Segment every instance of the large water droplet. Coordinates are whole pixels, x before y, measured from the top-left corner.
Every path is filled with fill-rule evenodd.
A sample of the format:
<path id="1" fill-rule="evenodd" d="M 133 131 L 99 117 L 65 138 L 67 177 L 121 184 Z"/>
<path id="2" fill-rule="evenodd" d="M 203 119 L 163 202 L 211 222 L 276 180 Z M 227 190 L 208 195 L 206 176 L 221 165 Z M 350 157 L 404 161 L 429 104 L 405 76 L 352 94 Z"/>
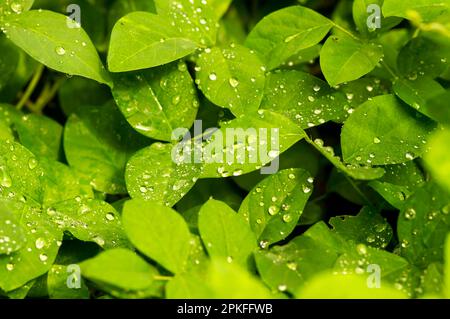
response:
<path id="1" fill-rule="evenodd" d="M 66 52 L 66 51 L 63 47 L 59 46 L 55 48 L 55 52 L 59 55 L 61 56 L 65 54 Z"/>

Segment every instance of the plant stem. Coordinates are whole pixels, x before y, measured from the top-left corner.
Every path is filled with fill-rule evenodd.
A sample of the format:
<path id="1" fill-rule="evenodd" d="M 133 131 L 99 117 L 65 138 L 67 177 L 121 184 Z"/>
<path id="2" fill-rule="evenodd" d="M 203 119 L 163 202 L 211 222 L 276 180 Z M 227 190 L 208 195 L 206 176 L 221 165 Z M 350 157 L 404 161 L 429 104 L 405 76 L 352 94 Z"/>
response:
<path id="1" fill-rule="evenodd" d="M 44 65 L 40 64 L 34 74 L 26 90 L 22 96 L 20 100 L 16 105 L 16 108 L 20 111 L 29 99 L 34 91 L 42 75 L 44 69 Z"/>
<path id="2" fill-rule="evenodd" d="M 46 86 L 41 93 L 31 110 L 34 114 L 35 113 L 41 114 L 46 105 L 52 100 L 65 80 L 65 77 L 59 77 L 51 87 L 50 86 Z"/>
<path id="3" fill-rule="evenodd" d="M 335 23 L 334 22 L 334 27 L 335 27 L 343 32 L 348 35 L 355 40 L 360 41 L 360 38 L 356 36 L 351 32 L 343 27 Z"/>
<path id="4" fill-rule="evenodd" d="M 173 277 L 167 276 L 163 276 L 155 275 L 157 276 L 153 276 L 154 281 L 155 280 L 162 281 L 167 281 L 172 280 Z"/>
<path id="5" fill-rule="evenodd" d="M 398 78 L 397 74 L 389 67 L 389 65 L 382 60 L 380 63 L 386 70 L 390 73 L 394 80 L 397 80 Z"/>

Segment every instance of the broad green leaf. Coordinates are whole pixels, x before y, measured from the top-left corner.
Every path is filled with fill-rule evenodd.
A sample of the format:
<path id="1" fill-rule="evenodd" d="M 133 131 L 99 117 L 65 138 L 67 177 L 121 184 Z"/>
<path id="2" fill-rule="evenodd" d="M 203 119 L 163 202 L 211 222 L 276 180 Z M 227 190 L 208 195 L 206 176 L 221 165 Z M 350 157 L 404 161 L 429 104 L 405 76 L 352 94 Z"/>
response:
<path id="1" fill-rule="evenodd" d="M 261 247 L 267 247 L 268 245 L 286 238 L 294 230 L 303 211 L 306 203 L 312 193 L 313 187 L 313 179 L 308 172 L 302 169 L 286 169 L 268 177 L 261 182 L 254 188 L 250 192 L 242 203 L 238 213 L 247 220 L 252 230 L 255 234 Z"/>
<path id="2" fill-rule="evenodd" d="M 44 190 L 42 203 L 44 207 L 51 207 L 53 204 L 67 200 L 78 198 L 81 200 L 82 197 L 89 198 L 94 198 L 92 188 L 87 181 L 82 180 L 81 176 L 71 168 L 59 162 L 45 158 L 39 159 L 40 165 L 46 170 L 42 180 L 42 186 Z"/>
<path id="3" fill-rule="evenodd" d="M 379 167 L 375 167 L 367 166 L 361 163 L 363 165 L 357 164 L 344 164 L 339 156 L 335 155 L 335 152 L 333 148 L 329 146 L 325 146 L 323 140 L 318 138 L 312 141 L 308 138 L 305 139 L 312 145 L 334 166 L 341 172 L 355 179 L 360 180 L 372 180 L 377 179 L 383 176 L 385 172 L 383 168 Z"/>
<path id="4" fill-rule="evenodd" d="M 2 16 L 8 17 L 8 16 L 21 14 L 23 12 L 28 10 L 32 7 L 34 0 L 13 0 L 15 1 L 7 0 L 0 0 L 0 24 L 2 21 Z"/>
<path id="5" fill-rule="evenodd" d="M 373 70 L 383 56 L 383 50 L 381 46 L 374 43 L 357 40 L 347 36 L 330 36 L 327 40 L 322 48 L 320 58 L 320 64 L 323 73 L 328 83 L 332 86 L 345 82 L 358 79 Z"/>
<path id="6" fill-rule="evenodd" d="M 269 69 L 273 69 L 279 66 L 289 58 L 298 53 L 302 50 L 313 46 L 321 41 L 333 26 L 333 22 L 316 12 L 308 8 L 300 6 L 293 6 L 276 11 L 262 19 L 254 28 L 249 35 L 246 41 L 246 46 L 256 51 L 267 65 Z"/>
<path id="7" fill-rule="evenodd" d="M 120 19 L 116 24 L 112 32 L 108 57 L 108 66 L 110 71 L 115 72 L 123 72 L 149 68 L 157 66 L 171 62 L 181 58 L 195 51 L 198 45 L 179 31 L 167 21 L 167 18 L 146 12 L 134 12 Z"/>
<path id="8" fill-rule="evenodd" d="M 116 22 L 121 18 L 126 15 L 132 12 L 139 11 L 144 11 L 154 13 L 156 13 L 156 8 L 153 0 L 134 0 L 120 1 L 114 1 L 114 2 L 108 9 L 108 22 L 109 30 L 111 30 Z"/>
<path id="9" fill-rule="evenodd" d="M 357 216 L 344 216 L 332 217 L 329 222 L 335 232 L 345 239 L 357 243 L 364 243 L 370 246 L 378 248 L 385 248 L 391 241 L 393 233 L 392 229 L 388 222 L 378 213 L 365 206 Z"/>
<path id="10" fill-rule="evenodd" d="M 230 6 L 232 2 L 232 0 L 210 0 L 208 3 L 210 7 L 212 7 L 217 17 L 221 17 L 226 13 Z"/>
<path id="11" fill-rule="evenodd" d="M 342 150 L 344 161 L 351 164 L 366 163 L 374 165 L 396 164 L 409 161 L 419 156 L 423 153 L 424 144 L 428 135 L 434 128 L 435 124 L 424 117 L 418 118 L 416 111 L 410 109 L 401 103 L 392 95 L 385 95 L 376 97 L 360 106 L 349 118 L 344 125 L 341 136 Z"/>
<path id="12" fill-rule="evenodd" d="M 384 285 L 377 289 L 368 287 L 367 281 L 365 277 L 356 275 L 337 275 L 325 273 L 315 277 L 309 284 L 302 288 L 295 294 L 298 299 L 314 299 L 318 298 L 331 299 L 406 299 L 407 295 L 394 288 L 391 286 Z"/>
<path id="13" fill-rule="evenodd" d="M 140 199 L 134 199 L 125 203 L 123 210 L 123 222 L 125 230 L 130 240 L 137 249 L 157 262 L 172 273 L 178 273 L 184 270 L 189 254 L 191 235 L 185 222 L 181 216 L 175 211 L 169 208 L 153 202 L 144 201 Z"/>
<path id="14" fill-rule="evenodd" d="M 219 26 L 218 21 L 218 15 L 213 11 L 214 9 L 207 1 L 199 0 L 154 0 L 158 15 L 160 15 L 162 19 L 171 21 L 171 26 L 177 29 L 180 34 L 182 34 L 196 43 L 205 46 L 212 46 L 216 44 L 217 30 Z M 221 0 L 221 2 L 226 2 L 226 0 Z"/>
<path id="15" fill-rule="evenodd" d="M 422 37 L 417 37 L 408 42 L 401 50 L 398 56 L 397 61 L 398 70 L 405 78 L 413 81 L 421 77 L 435 78 L 443 73 L 450 66 L 450 48 L 442 46 L 429 39 Z"/>
<path id="16" fill-rule="evenodd" d="M 50 299 L 89 299 L 89 290 L 85 283 L 82 279 L 79 288 L 70 288 L 68 285 L 68 280 L 70 273 L 67 266 L 54 264 L 48 273 L 47 279 L 47 283 L 48 295 Z"/>
<path id="17" fill-rule="evenodd" d="M 128 192 L 132 198 L 138 198 L 158 202 L 167 206 L 172 206 L 178 202 L 194 185 L 197 180 L 200 176 L 202 171 L 202 164 L 198 164 L 193 162 L 177 164 L 173 149 L 176 148 L 171 144 L 163 144 L 158 142 L 153 144 L 149 147 L 143 149 L 136 153 L 127 163 L 125 175 L 126 183 Z"/>
<path id="18" fill-rule="evenodd" d="M 222 258 L 230 263 L 236 263 L 245 267 L 249 261 L 249 257 L 256 247 L 256 239 L 249 226 L 242 215 L 239 215 L 227 205 L 225 203 L 211 199 L 200 208 L 198 224 L 200 235 L 210 257 L 218 258 Z"/>
<path id="19" fill-rule="evenodd" d="M 262 98 L 265 80 L 265 68 L 255 53 L 242 46 L 233 44 L 229 47 L 206 49 L 200 53 L 197 62 L 196 72 L 197 77 L 196 82 L 199 88 L 211 102 L 219 106 L 230 109 L 234 115 L 239 116 L 254 112 L 258 109 Z"/>
<path id="20" fill-rule="evenodd" d="M 298 124 L 304 129 L 309 128 L 323 124 L 328 121 L 333 120 L 344 119 L 349 109 L 348 102 L 343 94 L 332 89 L 323 81 L 307 73 L 296 71 L 282 71 L 269 74 L 267 79 L 261 108 L 270 110 L 285 115 Z"/>
<path id="21" fill-rule="evenodd" d="M 392 0 L 384 0 L 383 7 L 383 14 L 388 17 L 392 16 L 396 16 L 405 18 L 410 19 L 416 15 L 419 14 L 423 20 L 427 21 L 431 21 L 441 14 L 446 10 L 450 9 L 450 5 L 447 1 L 443 0 L 411 0 L 406 2 L 402 1 Z"/>
<path id="22" fill-rule="evenodd" d="M 355 0 L 353 3 L 352 14 L 353 12 L 353 19 L 359 32 L 365 35 L 373 36 L 382 32 L 384 32 L 394 27 L 403 20 L 400 18 L 394 17 L 390 17 L 386 18 L 383 16 L 377 18 L 373 15 L 378 12 L 373 10 L 371 6 L 378 6 L 378 9 L 382 7 L 384 0 Z M 380 23 L 380 28 L 369 27 L 375 22 Z M 381 14 L 381 8 L 380 11 Z"/>
<path id="23" fill-rule="evenodd" d="M 20 221 L 20 226 L 25 232 L 27 239 L 26 244 L 19 250 L 9 255 L 0 255 L 0 288 L 7 292 L 18 288 L 35 278 L 46 273 L 51 267 L 56 257 L 62 238 L 62 231 L 56 228 L 54 224 L 42 216 L 41 210 L 19 202 L 2 202 L 9 207 L 9 211 L 13 213 L 15 219 Z"/>
<path id="24" fill-rule="evenodd" d="M 167 293 L 166 297 L 170 299 L 268 299 L 273 298 L 270 292 L 264 284 L 244 269 L 233 263 L 230 264 L 225 261 L 213 259 L 203 276 L 188 273 L 175 276 L 168 284 L 166 289 Z"/>
<path id="25" fill-rule="evenodd" d="M 3 36 L 0 40 L 0 52 L 2 52 L 0 59 L 0 92 L 4 88 L 13 75 L 16 70 L 17 66 L 19 62 L 19 56 L 21 56 L 17 54 L 17 49 Z M 1 11 L 0 15 L 1 17 Z M 1 10 L 1 6 L 0 9 Z"/>
<path id="26" fill-rule="evenodd" d="M 57 160 L 59 159 L 62 153 L 61 144 L 63 129 L 61 125 L 57 122 L 48 117 L 33 114 L 22 116 L 20 121 L 15 121 L 14 126 L 18 133 L 21 144 L 26 147 L 38 157 L 45 157 Z"/>
<path id="27" fill-rule="evenodd" d="M 429 113 L 427 105 L 427 101 L 431 99 L 444 93 L 445 89 L 436 81 L 430 78 L 422 77 L 415 80 L 408 80 L 403 78 L 399 78 L 394 82 L 393 89 L 396 95 L 406 103 L 414 108 L 423 114 L 433 118 Z"/>
<path id="28" fill-rule="evenodd" d="M 66 124 L 64 135 L 64 149 L 67 160 L 71 167 L 80 172 L 85 178 L 89 179 L 92 186 L 97 190 L 112 194 L 126 193 L 124 175 L 125 167 L 126 163 L 133 153 L 144 146 L 149 143 L 145 138 L 141 136 L 130 127 L 114 104 L 108 103 L 102 106 L 81 108 L 75 113 L 70 116 Z"/>
<path id="29" fill-rule="evenodd" d="M 22 248 L 26 243 L 26 237 L 23 229 L 20 225 L 18 220 L 16 220 L 8 205 L 1 201 L 0 202 L 0 225 L 3 225 L 0 229 L 0 254 L 9 254 L 18 250 Z"/>
<path id="30" fill-rule="evenodd" d="M 405 203 L 405 200 L 419 187 L 424 183 L 424 175 L 414 161 L 410 161 L 399 165 L 385 165 L 386 174 L 378 180 L 372 181 L 368 185 L 379 193 L 389 204 L 396 208 L 401 209 Z"/>
<path id="31" fill-rule="evenodd" d="M 220 129 L 212 134 L 203 145 L 203 171 L 202 178 L 216 178 L 232 176 L 239 176 L 257 170 L 276 159 L 280 153 L 282 153 L 304 137 L 306 133 L 289 119 L 282 115 L 268 110 L 259 110 L 254 114 L 249 114 L 223 124 Z M 269 167 L 262 168 L 273 172 L 279 169 L 276 161 Z M 197 140 L 191 148 L 202 142 Z"/>
<path id="32" fill-rule="evenodd" d="M 56 203 L 52 207 L 48 207 L 45 212 L 48 216 L 49 221 L 53 222 L 58 229 L 62 229 L 69 232 L 75 237 L 83 241 L 95 242 L 100 246 L 106 249 L 127 246 L 128 242 L 122 227 L 122 223 L 119 215 L 112 206 L 105 202 L 97 199 L 81 199 L 77 198 Z"/>
<path id="33" fill-rule="evenodd" d="M 436 121 L 445 125 L 450 125 L 450 110 L 447 105 L 447 102 L 450 98 L 450 90 L 446 90 L 445 92 L 434 97 L 428 100 L 426 106 L 426 112 L 428 116 Z"/>
<path id="34" fill-rule="evenodd" d="M 173 131 L 178 128 L 190 128 L 195 118 L 199 104 L 196 94 L 194 84 L 184 62 L 178 62 L 147 70 L 138 72 L 121 74 L 114 77 L 114 81 L 115 85 L 112 91 L 115 98 L 116 102 L 129 123 L 136 130 L 144 135 L 158 140 L 171 141 Z"/>
<path id="35" fill-rule="evenodd" d="M 344 122 L 360 105 L 376 96 L 380 95 L 384 95 L 389 93 L 388 87 L 391 85 L 384 81 L 383 81 L 378 78 L 369 77 L 365 77 L 345 84 L 339 85 L 339 91 L 345 94 L 347 101 L 348 107 L 345 108 L 346 110 L 343 117 L 335 120 L 335 121 L 340 122 Z"/>
<path id="36" fill-rule="evenodd" d="M 49 67 L 58 71 L 73 75 L 78 75 L 92 79 L 104 84 L 111 85 L 110 76 L 104 68 L 96 50 L 89 37 L 81 27 L 69 22 L 66 16 L 45 10 L 37 11 L 33 10 L 14 16 L 9 16 L 7 20 L 9 26 L 5 26 L 5 30 L 12 41 L 35 59 Z"/>
<path id="37" fill-rule="evenodd" d="M 409 30 L 402 28 L 397 28 L 381 35 L 378 39 L 379 43 L 383 46 L 383 61 L 385 65 L 386 65 L 397 74 L 398 73 L 397 60 L 400 52 L 403 47 L 409 42 L 410 38 Z M 382 72 L 384 78 L 391 81 L 392 74 L 384 68 L 377 68 L 371 72 L 378 76 L 382 76 L 378 73 Z"/>
<path id="38" fill-rule="evenodd" d="M 324 222 L 319 222 L 311 227 L 302 235 L 295 238 L 285 245 L 281 246 L 274 246 L 267 250 L 261 250 L 255 253 L 255 258 L 258 271 L 264 282 L 272 288 L 283 292 L 287 291 L 292 293 L 309 280 L 316 274 L 332 268 L 339 255 L 348 248 L 344 240 L 337 235 L 331 232 Z"/>
<path id="39" fill-rule="evenodd" d="M 443 250 L 446 236 L 450 230 L 450 196 L 433 183 L 429 182 L 417 190 L 407 201 L 399 216 L 397 230 L 402 255 L 406 258 L 413 264 L 419 267 L 425 267 L 432 262 L 443 262 Z"/>
<path id="40" fill-rule="evenodd" d="M 91 259 L 85 261 L 80 264 L 83 276 L 92 281 L 111 285 L 126 290 L 143 290 L 149 288 L 154 282 L 154 277 L 158 275 L 158 271 L 135 253 L 126 249 L 112 249 L 104 252 Z"/>
<path id="41" fill-rule="evenodd" d="M 438 184 L 439 183 L 445 189 L 450 193 L 450 151 L 448 147 L 448 144 L 450 140 L 450 129 L 443 129 L 445 130 L 438 131 L 430 137 L 428 144 L 429 150 L 424 157 L 426 165 L 432 175 Z"/>
<path id="42" fill-rule="evenodd" d="M 15 137 L 14 136 L 13 132 L 8 124 L 4 121 L 0 119 L 0 140 L 14 140 Z"/>
<path id="43" fill-rule="evenodd" d="M 43 171 L 37 160 L 33 154 L 21 145 L 12 141 L 9 140 L 5 141 L 0 141 L 0 197 L 11 198 L 11 196 L 15 198 L 24 200 L 34 205 L 41 202 L 43 194 L 41 186 Z"/>

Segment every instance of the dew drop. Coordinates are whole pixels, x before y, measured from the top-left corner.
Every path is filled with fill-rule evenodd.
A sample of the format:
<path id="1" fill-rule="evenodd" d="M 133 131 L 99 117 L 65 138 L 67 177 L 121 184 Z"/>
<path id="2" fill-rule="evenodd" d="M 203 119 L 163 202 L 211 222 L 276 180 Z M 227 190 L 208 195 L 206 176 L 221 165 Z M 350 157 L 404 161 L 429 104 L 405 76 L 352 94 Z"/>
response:
<path id="1" fill-rule="evenodd" d="M 411 208 L 407 208 L 409 209 L 406 209 L 405 214 L 404 214 L 406 219 L 411 220 L 415 218 L 416 217 L 416 213 L 415 209 Z"/>
<path id="2" fill-rule="evenodd" d="M 107 220 L 112 221 L 115 219 L 115 215 L 112 213 L 110 212 L 106 214 L 105 217 Z"/>
<path id="3" fill-rule="evenodd" d="M 230 78 L 229 80 L 229 84 L 234 88 L 235 88 L 239 85 L 239 81 L 238 80 L 234 78 Z"/>
<path id="4" fill-rule="evenodd" d="M 212 73 L 209 75 L 209 79 L 212 81 L 216 81 L 217 79 L 217 75 L 214 73 Z"/>
<path id="5" fill-rule="evenodd" d="M 47 261 L 48 257 L 46 254 L 40 254 L 39 257 L 40 261 L 44 262 Z"/>
<path id="6" fill-rule="evenodd" d="M 61 56 L 65 54 L 66 52 L 66 51 L 63 47 L 59 46 L 55 48 L 55 52 L 59 55 Z"/>
<path id="7" fill-rule="evenodd" d="M 32 170 L 36 168 L 38 164 L 37 160 L 34 158 L 30 158 L 28 162 L 28 166 L 30 170 Z"/>
<path id="8" fill-rule="evenodd" d="M 8 263 L 7 265 L 6 263 L 6 268 L 8 271 L 12 271 L 14 268 L 14 264 L 10 263 Z"/>
<path id="9" fill-rule="evenodd" d="M 375 137 L 374 137 L 373 141 L 375 144 L 379 144 L 381 141 L 379 138 Z"/>
<path id="10" fill-rule="evenodd" d="M 42 249 L 45 245 L 45 240 L 42 238 L 37 238 L 35 242 L 35 247 L 38 249 Z"/>

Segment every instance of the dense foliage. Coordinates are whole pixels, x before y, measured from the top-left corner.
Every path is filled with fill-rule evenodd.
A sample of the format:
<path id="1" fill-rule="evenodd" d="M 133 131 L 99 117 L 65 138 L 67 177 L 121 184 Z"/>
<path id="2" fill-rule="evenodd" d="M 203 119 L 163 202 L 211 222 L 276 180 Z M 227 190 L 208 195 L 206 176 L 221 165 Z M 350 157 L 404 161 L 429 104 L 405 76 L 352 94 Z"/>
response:
<path id="1" fill-rule="evenodd" d="M 393 298 L 450 297 L 450 27 L 450 2 L 446 0 L 259 0 L 76 0 L 0 0 L 0 153 L 0 294 L 7 298 L 324 298 L 332 297 Z M 181 151 L 190 146 L 213 154 L 205 160 L 189 161 Z M 258 132 L 230 144 L 227 132 L 233 129 Z M 247 151 L 264 146 L 271 147 L 254 158 Z M 210 160 L 231 152 L 226 161 Z"/>

